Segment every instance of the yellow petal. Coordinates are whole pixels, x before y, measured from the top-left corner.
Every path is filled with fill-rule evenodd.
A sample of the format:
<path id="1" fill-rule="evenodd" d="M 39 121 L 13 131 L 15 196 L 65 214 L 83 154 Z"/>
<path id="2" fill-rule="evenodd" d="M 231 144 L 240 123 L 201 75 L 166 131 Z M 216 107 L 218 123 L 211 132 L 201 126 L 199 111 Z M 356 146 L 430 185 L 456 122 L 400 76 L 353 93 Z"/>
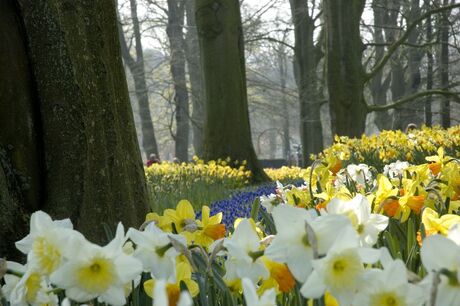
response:
<path id="1" fill-rule="evenodd" d="M 187 200 L 181 200 L 178 204 L 176 208 L 177 215 L 182 219 L 195 219 L 195 213 L 193 207 L 189 201 Z"/>
<path id="2" fill-rule="evenodd" d="M 154 279 L 150 279 L 146 281 L 145 281 L 143 285 L 144 289 L 144 290 L 149 297 L 153 298 L 154 289 L 155 285 L 155 281 Z"/>

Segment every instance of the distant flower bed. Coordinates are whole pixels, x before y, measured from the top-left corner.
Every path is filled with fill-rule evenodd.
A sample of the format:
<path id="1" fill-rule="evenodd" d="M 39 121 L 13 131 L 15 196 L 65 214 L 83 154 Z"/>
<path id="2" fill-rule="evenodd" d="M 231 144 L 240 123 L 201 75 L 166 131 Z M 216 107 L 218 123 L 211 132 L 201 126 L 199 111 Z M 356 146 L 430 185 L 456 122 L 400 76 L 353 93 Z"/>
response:
<path id="1" fill-rule="evenodd" d="M 297 181 L 297 180 L 305 178 L 307 174 L 307 173 L 306 169 L 294 166 L 284 166 L 278 169 L 270 168 L 265 168 L 264 170 L 270 178 L 270 179 L 274 181 L 287 182 Z"/>
<path id="2" fill-rule="evenodd" d="M 345 137 L 335 137 L 335 141 L 333 145 L 317 156 L 312 156 L 313 160 L 318 158 L 322 159 L 329 157 L 334 156 L 342 160 L 349 160 L 353 163 L 364 163 L 373 166 L 379 170 L 383 170 L 384 165 L 398 160 L 403 161 L 407 161 L 413 164 L 425 163 L 425 157 L 436 153 L 439 147 L 443 147 L 446 153 L 454 157 L 460 157 L 460 125 L 447 129 L 443 129 L 438 126 L 433 128 L 423 127 L 420 129 L 415 129 L 405 133 L 399 130 L 382 131 L 380 135 L 366 136 L 357 139 L 353 139 Z"/>
<path id="3" fill-rule="evenodd" d="M 231 194 L 233 190 L 242 188 L 248 185 L 251 176 L 251 172 L 245 168 L 245 162 L 233 162 L 229 160 L 221 160 L 205 162 L 195 157 L 191 163 L 181 163 L 165 162 L 153 164 L 145 170 L 147 182 L 150 192 L 152 200 L 151 206 L 154 211 L 160 212 L 167 208 L 174 207 L 178 201 L 185 198 L 196 204 L 198 208 L 213 201 L 227 197 Z"/>

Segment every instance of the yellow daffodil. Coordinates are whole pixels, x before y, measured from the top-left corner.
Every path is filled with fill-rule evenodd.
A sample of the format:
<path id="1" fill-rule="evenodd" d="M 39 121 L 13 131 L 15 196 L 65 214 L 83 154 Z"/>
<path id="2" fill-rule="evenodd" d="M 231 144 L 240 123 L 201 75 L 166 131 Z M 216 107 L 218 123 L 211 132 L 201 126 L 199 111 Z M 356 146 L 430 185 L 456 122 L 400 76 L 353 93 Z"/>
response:
<path id="1" fill-rule="evenodd" d="M 439 217 L 439 214 L 431 208 L 425 208 L 422 214 L 422 223 L 424 224 L 425 230 L 427 236 L 434 234 L 439 233 L 443 235 L 447 235 L 450 228 L 455 224 L 460 223 L 460 216 L 452 214 L 446 214 Z"/>
<path id="2" fill-rule="evenodd" d="M 277 292 L 282 292 L 286 293 L 291 291 L 295 286 L 295 280 L 292 274 L 286 264 L 276 262 L 269 259 L 268 257 L 264 256 L 262 260 L 268 270 L 270 275 L 267 279 L 263 281 L 259 289 L 260 293 L 271 288 L 276 288 Z"/>
<path id="3" fill-rule="evenodd" d="M 222 212 L 215 214 L 217 215 L 210 216 L 210 208 L 207 206 L 202 206 L 202 213 L 201 228 L 195 232 L 195 234 L 193 237 L 194 243 L 202 246 L 208 248 L 214 241 L 224 237 L 226 232 L 225 224 L 221 224 L 222 220 Z"/>
<path id="4" fill-rule="evenodd" d="M 166 209 L 164 212 L 164 217 L 170 223 L 174 224 L 175 228 L 179 234 L 184 231 L 192 233 L 199 229 L 199 225 L 195 219 L 195 212 L 190 202 L 186 200 L 181 200 L 177 205 L 175 210 L 171 209 Z"/>

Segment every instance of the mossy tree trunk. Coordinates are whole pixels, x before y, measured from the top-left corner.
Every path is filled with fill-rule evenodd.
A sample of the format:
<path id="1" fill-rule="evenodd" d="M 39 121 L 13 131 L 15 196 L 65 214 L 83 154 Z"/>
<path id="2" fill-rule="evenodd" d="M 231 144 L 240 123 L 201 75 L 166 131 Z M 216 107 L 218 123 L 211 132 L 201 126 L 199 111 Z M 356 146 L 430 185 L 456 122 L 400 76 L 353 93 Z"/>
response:
<path id="1" fill-rule="evenodd" d="M 449 19 L 450 11 L 446 11 L 441 14 L 440 28 L 439 30 L 440 34 L 440 39 L 441 43 L 439 55 L 439 73 L 440 87 L 447 90 L 449 86 L 449 35 L 450 23 Z M 441 104 L 441 124 L 443 128 L 447 128 L 451 126 L 451 121 L 450 102 L 448 97 L 443 97 Z M 443 5 L 446 6 L 449 4 L 449 0 L 443 0 Z"/>
<path id="2" fill-rule="evenodd" d="M 252 143 L 248 110 L 243 37 L 239 4 L 239 0 L 197 0 L 196 7 L 196 18 L 197 28 L 200 39 L 200 50 L 205 91 L 207 113 L 205 122 L 204 145 L 204 158 L 209 160 L 229 157 L 234 160 L 247 160 L 248 168 L 253 172 L 253 181 L 264 181 L 269 179 L 259 164 Z"/>
<path id="3" fill-rule="evenodd" d="M 170 45 L 170 64 L 174 90 L 175 115 L 176 123 L 176 131 L 174 136 L 175 144 L 175 156 L 181 161 L 188 161 L 189 127 L 189 99 L 186 81 L 185 66 L 185 57 L 184 50 L 185 46 L 183 29 L 185 14 L 185 2 L 182 0 L 168 0 L 168 22 L 166 30 Z"/>
<path id="4" fill-rule="evenodd" d="M 18 7 L 14 0 L 0 1 L 0 65 L 0 212 L 0 257 L 17 258 L 18 253 L 14 251 L 14 242 L 22 238 L 27 232 L 27 215 L 41 207 L 43 195 L 42 176 L 43 159 L 40 153 L 41 142 L 39 138 L 41 134 L 40 126 L 36 119 L 40 117 L 35 99 L 35 91 L 32 73 L 30 69 L 30 62 L 27 55 L 25 35 Z"/>
<path id="5" fill-rule="evenodd" d="M 426 81 L 426 90 L 430 90 L 433 89 L 434 69 L 434 62 L 433 47 L 429 45 L 426 49 L 427 62 Z M 431 108 L 432 98 L 427 96 L 424 107 L 425 117 L 425 125 L 431 128 L 432 124 L 432 106 Z M 432 41 L 433 35 L 432 16 L 428 16 L 426 23 L 426 41 Z M 431 7 L 429 0 L 424 0 L 424 4 L 429 7 Z"/>
<path id="6" fill-rule="evenodd" d="M 294 67 L 295 77 L 299 94 L 300 126 L 300 138 L 302 146 L 302 164 L 306 166 L 310 160 L 309 158 L 311 154 L 317 154 L 323 150 L 323 144 L 322 127 L 320 111 L 321 107 L 321 101 L 317 81 L 317 65 L 322 56 L 319 50 L 321 48 L 314 45 L 314 31 L 315 27 L 313 17 L 309 15 L 309 10 L 308 1 L 298 0 L 290 0 L 292 19 L 294 26 L 295 41 L 294 52 Z"/>
<path id="7" fill-rule="evenodd" d="M 405 50 L 403 50 L 407 59 L 407 68 L 405 69 L 406 73 L 403 80 L 403 84 L 405 84 L 404 97 L 420 91 L 421 83 L 421 76 L 420 67 L 424 52 L 423 48 L 410 47 Z M 413 101 L 395 109 L 395 122 L 394 126 L 399 129 L 404 130 L 411 122 L 419 126 L 424 122 L 423 117 L 423 113 L 417 101 Z M 412 0 L 406 3 L 403 3 L 403 8 L 406 24 L 410 24 L 412 23 L 421 16 L 420 0 Z M 410 33 L 407 39 L 407 42 L 412 45 L 423 44 L 420 40 L 421 26 L 417 25 Z"/>
<path id="8" fill-rule="evenodd" d="M 328 89 L 330 108 L 332 131 L 335 134 L 359 137 L 364 132 L 367 113 L 367 107 L 364 99 L 363 92 L 365 81 L 365 72 L 362 65 L 363 44 L 360 35 L 360 26 L 361 16 L 364 10 L 365 0 L 352 0 L 348 1 L 336 0 L 325 0 L 323 3 L 325 16 L 326 30 L 326 58 L 327 74 L 326 74 Z"/>
<path id="9" fill-rule="evenodd" d="M 191 92 L 192 112 L 191 116 L 192 132 L 193 137 L 192 139 L 195 155 L 202 157 L 203 153 L 203 144 L 204 122 L 206 114 L 205 103 L 203 91 L 203 84 L 200 63 L 200 54 L 198 36 L 196 27 L 195 14 L 196 0 L 189 0 L 185 2 L 186 14 L 187 32 L 185 38 L 185 54 L 187 63 Z"/>
<path id="10" fill-rule="evenodd" d="M 18 3 L 8 0 L 0 11 L 0 15 L 7 15 L 8 19 L 1 18 L 1 23 L 8 22 L 9 27 L 0 26 L 0 36 L 10 38 L 14 45 L 14 49 L 0 47 L 0 59 L 9 58 L 10 64 L 0 71 L 0 84 L 7 87 L 0 91 L 0 114 L 6 113 L 21 119 L 13 122 L 0 121 L 1 136 L 0 147 L 7 149 L 0 168 L 0 207 L 6 206 L 17 212 L 27 214 L 40 208 L 56 218 L 70 217 L 76 227 L 92 241 L 101 242 L 106 240 L 102 223 L 114 227 L 119 220 L 126 226 L 138 226 L 143 220 L 148 209 L 145 179 L 134 127 L 124 72 L 122 67 L 118 37 L 115 4 L 112 0 L 65 1 L 49 0 L 38 1 L 23 0 Z M 7 233 L 2 226 L 1 241 L 6 238 Z M 17 184 L 25 180 L 29 184 Z M 11 138 L 3 136 L 16 134 Z"/>
<path id="11" fill-rule="evenodd" d="M 374 42 L 382 45 L 376 45 L 375 50 L 375 62 L 379 61 L 383 58 L 385 51 L 384 27 L 390 26 L 389 24 L 392 19 L 389 15 L 396 13 L 389 10 L 390 4 L 385 0 L 372 0 L 372 6 L 375 26 L 373 33 Z M 378 105 L 385 105 L 387 102 L 387 91 L 389 87 L 391 79 L 389 75 L 385 77 L 384 76 L 383 70 L 380 70 L 369 83 L 372 96 L 373 104 Z M 391 129 L 391 117 L 387 111 L 382 111 L 375 114 L 375 123 L 380 130 L 386 130 Z"/>

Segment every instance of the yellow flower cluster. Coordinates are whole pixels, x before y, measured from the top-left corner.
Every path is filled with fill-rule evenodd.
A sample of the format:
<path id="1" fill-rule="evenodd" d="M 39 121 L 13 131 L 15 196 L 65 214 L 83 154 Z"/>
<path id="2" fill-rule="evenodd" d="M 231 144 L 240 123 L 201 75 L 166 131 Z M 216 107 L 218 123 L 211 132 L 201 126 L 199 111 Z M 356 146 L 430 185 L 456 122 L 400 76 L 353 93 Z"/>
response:
<path id="1" fill-rule="evenodd" d="M 364 135 L 359 139 L 335 136 L 335 143 L 330 147 L 326 149 L 318 156 L 312 156 L 313 159 L 320 158 L 333 154 L 337 156 L 341 155 L 340 159 L 345 160 L 350 159 L 357 164 L 358 162 L 375 165 L 378 168 L 384 164 L 399 160 L 406 160 L 412 163 L 418 164 L 423 162 L 425 156 L 431 155 L 436 153 L 437 148 L 442 147 L 448 152 L 455 157 L 460 157 L 460 126 L 455 126 L 448 129 L 443 129 L 438 126 L 431 128 L 423 126 L 422 128 L 405 133 L 399 130 L 382 131 L 379 135 L 366 136 Z"/>
<path id="2" fill-rule="evenodd" d="M 304 178 L 307 174 L 307 170 L 299 167 L 294 166 L 292 167 L 283 166 L 283 167 L 277 169 L 273 168 L 265 168 L 264 170 L 271 180 L 283 182 L 284 181 L 292 181 Z"/>
<path id="3" fill-rule="evenodd" d="M 193 163 L 182 163 L 164 162 L 152 165 L 146 169 L 146 174 L 147 180 L 154 182 L 156 185 L 167 188 L 168 185 L 175 189 L 177 183 L 185 183 L 191 186 L 198 181 L 202 181 L 208 184 L 218 183 L 227 185 L 230 188 L 239 188 L 248 184 L 251 172 L 245 168 L 245 162 L 239 163 L 240 162 L 231 163 L 229 159 L 205 162 L 194 156 Z M 233 163 L 236 167 L 229 166 Z"/>
<path id="4" fill-rule="evenodd" d="M 181 199 L 186 198 L 200 206 L 205 203 L 210 203 L 214 201 L 228 196 L 230 191 L 248 185 L 252 173 L 246 169 L 246 162 L 231 162 L 230 159 L 205 162 L 194 156 L 193 162 L 179 164 L 171 162 L 165 162 L 154 164 L 145 169 L 146 178 L 150 191 L 152 202 L 152 208 L 160 213 L 163 209 L 172 207 Z"/>

